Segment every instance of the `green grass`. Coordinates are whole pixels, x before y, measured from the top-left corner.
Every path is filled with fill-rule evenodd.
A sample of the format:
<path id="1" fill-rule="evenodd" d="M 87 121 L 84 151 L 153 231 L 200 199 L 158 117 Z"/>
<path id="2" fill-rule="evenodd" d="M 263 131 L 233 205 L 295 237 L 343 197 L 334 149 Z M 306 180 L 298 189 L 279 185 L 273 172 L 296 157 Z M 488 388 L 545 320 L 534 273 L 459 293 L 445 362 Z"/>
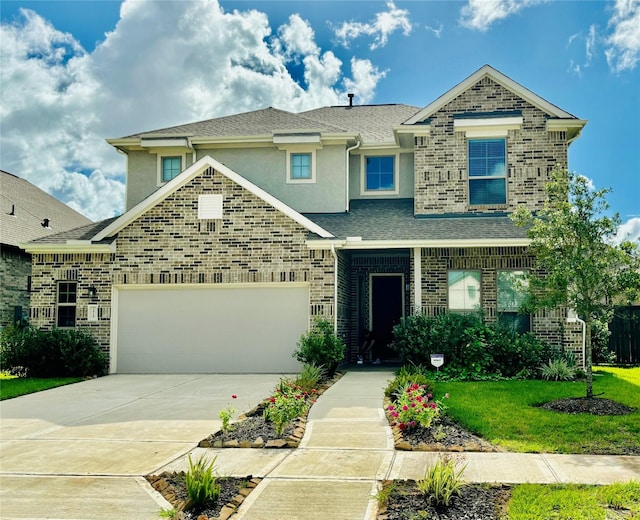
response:
<path id="1" fill-rule="evenodd" d="M 0 374 L 0 400 L 8 399 L 56 387 L 78 382 L 83 380 L 83 378 L 74 377 L 54 378 L 18 378 L 4 374 Z"/>
<path id="2" fill-rule="evenodd" d="M 594 374 L 594 393 L 637 409 L 633 414 L 622 416 L 595 416 L 587 414 L 568 415 L 542 409 L 538 406 L 558 398 L 585 396 L 585 384 L 581 382 L 562 382 L 533 380 L 488 382 L 444 382 L 436 384 L 438 396 L 448 392 L 451 397 L 446 402 L 449 415 L 463 426 L 490 441 L 512 451 L 529 452 L 598 453 L 621 454 L 630 446 L 637 447 L 640 442 L 640 368 L 597 368 Z"/>
<path id="3" fill-rule="evenodd" d="M 636 482 L 620 483 L 604 486 L 592 486 L 571 484 L 567 485 L 547 485 L 525 484 L 514 487 L 508 509 L 508 520 L 547 520 L 551 519 L 566 520 L 606 520 L 636 518 L 640 513 L 640 482 Z"/>

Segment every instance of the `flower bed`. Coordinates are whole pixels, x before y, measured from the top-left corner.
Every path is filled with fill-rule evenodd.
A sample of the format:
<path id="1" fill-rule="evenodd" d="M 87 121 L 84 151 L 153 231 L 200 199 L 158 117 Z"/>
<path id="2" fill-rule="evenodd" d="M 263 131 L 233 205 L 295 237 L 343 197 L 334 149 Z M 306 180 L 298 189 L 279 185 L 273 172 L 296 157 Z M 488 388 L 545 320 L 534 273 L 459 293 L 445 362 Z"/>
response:
<path id="1" fill-rule="evenodd" d="M 294 388 L 294 393 L 290 395 L 291 401 L 296 404 L 289 407 L 286 400 L 282 397 L 286 390 L 280 384 L 275 393 L 263 401 L 251 410 L 240 416 L 238 421 L 229 425 L 227 431 L 220 430 L 210 435 L 199 443 L 198 447 L 212 448 L 298 448 L 306 428 L 308 411 L 318 397 L 322 394 L 344 375 L 338 371 L 333 377 L 324 380 L 311 392 L 306 395 L 299 388 Z M 284 411 L 284 420 L 288 411 L 297 415 L 279 430 L 273 421 L 265 419 L 265 411 L 277 404 L 282 404 Z M 305 407 L 299 404 L 300 400 L 304 400 Z M 266 412 L 269 417 L 274 417 L 273 413 Z"/>

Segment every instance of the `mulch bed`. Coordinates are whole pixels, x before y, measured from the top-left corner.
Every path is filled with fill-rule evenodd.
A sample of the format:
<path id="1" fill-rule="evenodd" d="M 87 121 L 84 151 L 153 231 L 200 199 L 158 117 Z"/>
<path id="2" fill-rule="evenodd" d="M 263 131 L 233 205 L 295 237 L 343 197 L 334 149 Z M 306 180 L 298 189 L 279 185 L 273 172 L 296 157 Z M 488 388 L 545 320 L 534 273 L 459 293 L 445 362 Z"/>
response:
<path id="1" fill-rule="evenodd" d="M 613 415 L 615 416 L 622 415 L 626 415 L 634 412 L 634 409 L 612 400 L 604 398 L 568 398 L 558 399 L 544 404 L 541 407 L 545 409 L 568 414 L 586 413 L 599 416 Z"/>
<path id="2" fill-rule="evenodd" d="M 377 516 L 377 520 L 398 520 L 419 519 L 423 518 L 431 520 L 498 520 L 504 517 L 504 511 L 510 498 L 511 488 L 507 485 L 492 485 L 470 484 L 463 487 L 460 496 L 452 497 L 449 507 L 437 507 L 430 504 L 427 498 L 418 491 L 414 479 L 405 481 L 383 481 L 383 488 L 390 486 L 392 490 L 389 494 L 386 504 L 380 507 Z"/>
<path id="3" fill-rule="evenodd" d="M 219 498 L 213 502 L 208 502 L 200 506 L 195 506 L 190 500 L 186 491 L 185 478 L 185 472 L 166 472 L 159 476 L 146 476 L 147 481 L 177 510 L 176 520 L 227 520 L 233 517 L 237 509 L 244 500 L 259 483 L 261 479 L 249 476 L 245 479 L 235 478 L 221 478 L 217 481 L 221 486 L 221 492 Z"/>
<path id="4" fill-rule="evenodd" d="M 221 430 L 210 435 L 201 441 L 197 446 L 207 448 L 297 448 L 304 434 L 306 426 L 306 415 L 297 418 L 286 428 L 281 436 L 277 434 L 273 424 L 263 419 L 263 412 L 268 403 L 268 399 L 266 399 L 251 410 L 240 416 L 238 421 L 232 423 L 229 431 L 223 433 Z M 334 376 L 323 381 L 316 387 L 317 392 L 312 398 L 316 398 L 321 395 L 345 374 L 337 371 Z"/>

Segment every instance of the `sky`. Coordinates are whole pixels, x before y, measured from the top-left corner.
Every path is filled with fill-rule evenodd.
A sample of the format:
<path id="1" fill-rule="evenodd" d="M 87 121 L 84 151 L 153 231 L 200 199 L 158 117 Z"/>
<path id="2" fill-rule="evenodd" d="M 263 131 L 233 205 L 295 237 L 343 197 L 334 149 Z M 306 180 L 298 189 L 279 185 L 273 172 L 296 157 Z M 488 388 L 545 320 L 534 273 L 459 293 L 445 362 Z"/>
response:
<path id="1" fill-rule="evenodd" d="M 606 199 L 622 221 L 618 237 L 640 238 L 640 0 L 540 0 L 386 1 L 113 0 L 0 0 L 0 168 L 23 177 L 95 221 L 124 212 L 125 160 L 104 139 L 273 106 L 295 112 L 328 105 L 347 104 L 347 92 L 354 92 L 356 104 L 400 103 L 424 107 L 487 63 L 555 105 L 589 123 L 569 150 L 569 169 L 587 177 L 596 189 L 611 188 Z"/>

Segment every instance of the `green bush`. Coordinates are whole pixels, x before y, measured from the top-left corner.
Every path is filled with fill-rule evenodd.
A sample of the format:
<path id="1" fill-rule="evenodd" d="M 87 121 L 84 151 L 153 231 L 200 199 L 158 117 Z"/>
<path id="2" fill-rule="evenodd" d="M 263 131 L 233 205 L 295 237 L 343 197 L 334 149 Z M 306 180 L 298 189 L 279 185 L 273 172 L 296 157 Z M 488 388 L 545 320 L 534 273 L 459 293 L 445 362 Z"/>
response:
<path id="1" fill-rule="evenodd" d="M 278 436 L 282 436 L 287 426 L 295 419 L 306 413 L 311 404 L 307 401 L 308 393 L 302 389 L 289 379 L 281 378 L 275 390 L 275 392 L 268 400 L 263 412 L 263 416 L 267 421 L 272 422 Z"/>
<path id="2" fill-rule="evenodd" d="M 324 367 L 313 364 L 305 364 L 300 373 L 295 380 L 295 384 L 303 390 L 309 393 L 316 388 L 318 384 L 326 376 L 326 371 Z"/>
<path id="3" fill-rule="evenodd" d="M 2 370 L 14 373 L 26 373 L 30 377 L 81 377 L 104 374 L 107 358 L 94 338 L 88 333 L 81 330 L 71 329 L 54 329 L 47 331 L 39 330 L 32 326 L 20 327 L 10 326 L 2 329 L 0 336 L 0 366 Z"/>
<path id="4" fill-rule="evenodd" d="M 185 483 L 188 496 L 193 501 L 194 505 L 200 505 L 217 500 L 221 492 L 221 486 L 217 482 L 217 478 L 213 470 L 216 457 L 209 462 L 203 454 L 195 464 L 194 464 L 189 454 L 188 458 L 189 462 L 189 469 L 185 475 Z"/>
<path id="5" fill-rule="evenodd" d="M 576 367 L 565 359 L 561 358 L 551 359 L 545 364 L 541 366 L 540 370 L 542 378 L 546 380 L 563 381 L 570 381 L 575 379 L 576 375 Z"/>
<path id="6" fill-rule="evenodd" d="M 425 386 L 425 394 L 435 394 L 435 384 L 428 376 L 429 372 L 426 366 L 409 364 L 401 367 L 398 371 L 395 378 L 389 382 L 384 392 L 386 397 L 391 398 L 397 398 L 407 386 L 416 383 L 421 386 Z"/>
<path id="7" fill-rule="evenodd" d="M 435 465 L 428 467 L 425 472 L 425 476 L 416 483 L 419 491 L 426 497 L 428 501 L 436 506 L 440 506 L 449 507 L 452 495 L 460 495 L 461 489 L 465 484 L 462 478 L 466 465 L 459 469 L 456 469 L 456 459 L 444 457 L 438 459 Z"/>
<path id="8" fill-rule="evenodd" d="M 461 314 L 447 313 L 436 316 L 414 315 L 402 319 L 400 324 L 394 327 L 394 339 L 392 346 L 402 361 L 419 365 L 430 366 L 430 357 L 432 353 L 440 353 L 445 355 L 445 364 L 439 375 L 443 377 L 467 380 L 477 380 L 497 378 L 528 377 L 534 375 L 540 366 L 551 354 L 552 348 L 531 334 L 519 334 L 512 329 L 497 323 L 486 324 L 479 314 Z"/>
<path id="9" fill-rule="evenodd" d="M 336 335 L 333 329 L 333 325 L 328 320 L 322 319 L 317 319 L 313 328 L 307 333 L 302 335 L 297 345 L 297 350 L 292 354 L 299 362 L 324 367 L 330 377 L 333 375 L 339 363 L 344 359 L 346 347 L 342 340 Z"/>

